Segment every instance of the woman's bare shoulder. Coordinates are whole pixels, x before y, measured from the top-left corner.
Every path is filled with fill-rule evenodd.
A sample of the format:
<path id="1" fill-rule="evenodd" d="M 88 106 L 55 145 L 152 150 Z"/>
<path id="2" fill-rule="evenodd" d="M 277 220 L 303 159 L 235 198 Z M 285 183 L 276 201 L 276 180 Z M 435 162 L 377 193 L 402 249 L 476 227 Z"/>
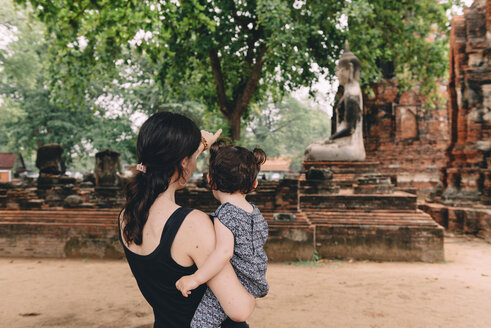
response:
<path id="1" fill-rule="evenodd" d="M 194 209 L 190 212 L 186 218 L 183 223 L 183 228 L 194 234 L 194 233 L 207 235 L 211 230 L 212 238 L 214 237 L 214 229 L 213 224 L 209 216 L 205 213 L 199 210 Z"/>
<path id="2" fill-rule="evenodd" d="M 215 232 L 213 224 L 208 215 L 201 211 L 197 210 L 193 210 L 188 215 L 182 224 L 179 235 L 182 236 L 185 246 L 186 244 L 187 252 L 195 262 L 200 262 L 203 257 L 205 260 L 208 255 L 215 247 Z"/>

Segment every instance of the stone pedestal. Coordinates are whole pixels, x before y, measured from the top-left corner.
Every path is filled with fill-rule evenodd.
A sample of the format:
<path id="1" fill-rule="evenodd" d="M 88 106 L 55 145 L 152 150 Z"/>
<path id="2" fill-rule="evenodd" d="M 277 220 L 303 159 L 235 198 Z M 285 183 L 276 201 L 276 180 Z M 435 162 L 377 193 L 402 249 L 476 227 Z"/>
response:
<path id="1" fill-rule="evenodd" d="M 113 208 L 118 206 L 123 203 L 122 195 L 122 191 L 120 187 L 102 186 L 96 186 L 94 190 L 96 198 L 96 203 L 97 207 L 102 208 Z"/>
<path id="2" fill-rule="evenodd" d="M 320 257 L 335 258 L 348 258 L 378 260 L 424 261 L 429 262 L 442 261 L 444 257 L 443 248 L 443 228 L 433 221 L 430 216 L 417 209 L 417 199 L 416 195 L 394 190 L 390 177 L 377 172 L 378 162 L 304 162 L 306 171 L 314 167 L 328 169 L 333 173 L 331 178 L 324 181 L 309 181 L 302 177 L 299 183 L 299 211 L 306 216 L 309 223 L 315 227 L 315 247 Z M 325 185 L 329 192 L 324 191 Z M 318 188 L 314 187 L 317 182 Z"/>
<path id="3" fill-rule="evenodd" d="M 387 185 L 392 185 L 388 176 L 377 173 L 380 163 L 375 161 L 353 162 L 328 162 L 324 161 L 322 162 L 304 162 L 303 165 L 306 171 L 312 168 L 320 168 L 329 169 L 332 173 L 332 178 L 331 183 L 341 189 L 351 189 L 358 185 L 362 185 L 366 187 L 378 185 L 387 183 Z"/>

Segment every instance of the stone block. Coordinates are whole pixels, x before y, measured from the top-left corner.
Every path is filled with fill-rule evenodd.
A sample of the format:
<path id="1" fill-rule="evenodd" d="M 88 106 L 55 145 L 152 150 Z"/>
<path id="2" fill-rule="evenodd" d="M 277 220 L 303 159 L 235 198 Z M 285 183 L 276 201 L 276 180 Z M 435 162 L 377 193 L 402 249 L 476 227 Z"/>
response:
<path id="1" fill-rule="evenodd" d="M 335 194 L 339 193 L 340 188 L 339 184 L 333 181 L 327 180 L 300 180 L 300 194 Z"/>
<path id="2" fill-rule="evenodd" d="M 320 180 L 328 180 L 332 179 L 333 175 L 333 173 L 330 169 L 326 168 L 322 168 L 310 167 L 305 174 L 306 180 L 310 181 L 311 180 L 319 181 Z"/>
<path id="3" fill-rule="evenodd" d="M 329 210 L 354 210 L 352 209 L 367 211 L 381 209 L 385 210 L 404 211 L 412 211 L 416 210 L 416 203 L 417 197 L 414 195 L 401 192 L 396 192 L 391 195 L 367 194 L 361 194 L 345 195 L 341 194 L 335 195 L 300 195 L 299 200 L 299 207 L 304 210 L 320 209 Z"/>
<path id="4" fill-rule="evenodd" d="M 444 260 L 443 243 L 443 228 L 435 223 L 430 216 L 422 213 L 401 214 L 397 217 L 383 212 L 374 212 L 368 215 L 357 212 L 340 213 L 336 216 L 332 214 L 323 219 L 317 220 L 309 215 L 310 220 L 316 224 L 316 248 L 320 257 L 365 260 L 439 262 Z"/>

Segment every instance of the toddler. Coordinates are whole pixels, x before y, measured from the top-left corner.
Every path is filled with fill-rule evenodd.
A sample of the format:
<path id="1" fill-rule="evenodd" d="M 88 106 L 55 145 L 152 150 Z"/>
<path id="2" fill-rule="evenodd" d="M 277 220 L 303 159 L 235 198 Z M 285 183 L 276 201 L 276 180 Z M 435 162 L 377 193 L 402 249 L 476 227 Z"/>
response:
<path id="1" fill-rule="evenodd" d="M 262 165 L 266 159 L 266 155 L 262 149 L 256 148 L 252 152 L 243 147 L 228 145 L 222 139 L 211 146 L 208 180 L 214 196 L 221 204 L 213 214 L 216 237 L 216 245 L 214 250 L 203 265 L 192 275 L 182 277 L 176 282 L 176 286 L 186 298 L 191 290 L 208 281 L 220 271 L 229 260 L 239 279 L 247 291 L 255 297 L 264 297 L 270 288 L 265 278 L 267 263 L 267 258 L 264 248 L 268 233 L 268 225 L 257 207 L 246 200 L 246 195 L 255 189 L 258 183 L 256 179 Z M 191 328 L 202 327 L 208 328 L 219 327 L 227 317 L 214 294 L 208 287 L 195 313 L 191 324 Z"/>

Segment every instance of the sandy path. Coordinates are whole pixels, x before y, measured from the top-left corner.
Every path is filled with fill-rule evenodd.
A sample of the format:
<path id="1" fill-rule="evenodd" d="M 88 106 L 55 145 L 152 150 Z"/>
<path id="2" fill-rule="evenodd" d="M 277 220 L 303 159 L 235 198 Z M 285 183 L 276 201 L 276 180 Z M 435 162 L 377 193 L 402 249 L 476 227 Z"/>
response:
<path id="1" fill-rule="evenodd" d="M 446 262 L 436 264 L 414 263 L 388 263 L 327 261 L 318 266 L 275 264 L 269 265 L 268 278 L 271 285 L 271 292 L 266 298 L 258 300 L 256 310 L 248 322 L 254 328 L 321 327 L 491 327 L 491 245 L 480 240 L 469 240 L 462 238 L 447 238 L 445 245 Z M 142 297 L 126 263 L 122 261 L 2 259 L 0 263 L 0 326 L 8 328 L 35 327 L 134 327 L 145 328 L 150 327 L 153 320 L 151 310 Z"/>

